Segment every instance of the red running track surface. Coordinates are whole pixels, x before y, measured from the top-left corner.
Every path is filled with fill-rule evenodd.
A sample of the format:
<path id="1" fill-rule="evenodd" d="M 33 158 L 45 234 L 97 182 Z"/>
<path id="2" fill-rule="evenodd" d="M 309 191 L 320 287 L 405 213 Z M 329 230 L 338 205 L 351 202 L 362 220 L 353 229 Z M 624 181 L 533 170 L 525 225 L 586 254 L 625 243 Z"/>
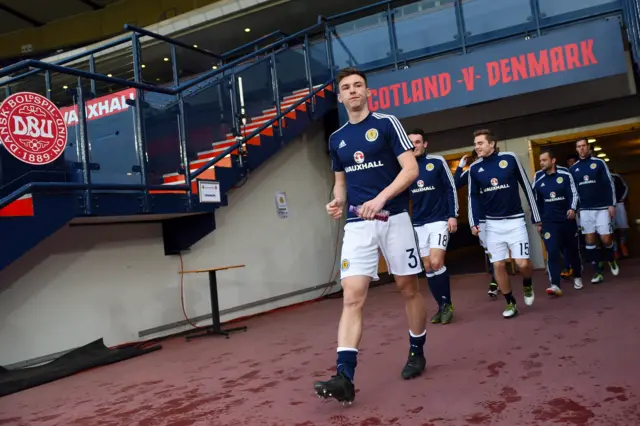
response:
<path id="1" fill-rule="evenodd" d="M 0 425 L 162 426 L 217 425 L 413 425 L 446 426 L 469 425 L 586 425 L 627 426 L 640 424 L 640 370 L 638 366 L 640 314 L 640 267 L 623 261 L 619 278 L 606 274 L 606 283 L 596 287 L 588 283 L 580 293 L 566 283 L 564 297 L 552 300 L 544 292 L 547 282 L 544 272 L 535 272 L 536 302 L 532 308 L 523 304 L 521 278 L 511 278 L 522 315 L 509 321 L 501 318 L 504 300 L 490 301 L 486 295 L 486 275 L 455 277 L 452 282 L 456 316 L 453 324 L 428 327 L 428 370 L 424 376 L 408 382 L 399 377 L 408 352 L 408 335 L 402 298 L 392 285 L 372 289 L 366 306 L 365 329 L 356 377 L 357 399 L 350 408 L 316 398 L 311 387 L 314 380 L 332 375 L 335 367 L 336 329 L 342 300 L 329 300 L 246 320 L 249 332 L 235 334 L 228 340 L 216 337 L 185 342 L 181 337 L 165 342 L 162 351 L 91 371 L 0 399 Z M 435 305 L 423 283 L 431 315 Z"/>

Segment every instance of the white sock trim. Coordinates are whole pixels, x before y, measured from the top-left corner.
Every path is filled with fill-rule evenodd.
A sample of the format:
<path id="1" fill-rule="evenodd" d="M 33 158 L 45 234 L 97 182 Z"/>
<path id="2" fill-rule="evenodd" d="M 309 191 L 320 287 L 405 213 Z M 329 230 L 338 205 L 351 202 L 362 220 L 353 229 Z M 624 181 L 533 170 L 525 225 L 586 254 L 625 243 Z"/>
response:
<path id="1" fill-rule="evenodd" d="M 410 336 L 416 338 L 417 338 L 421 337 L 426 336 L 426 328 L 420 335 L 416 335 L 411 332 L 411 330 L 409 330 Z"/>
<path id="2" fill-rule="evenodd" d="M 435 276 L 436 275 L 432 272 L 428 272 L 427 274 L 426 272 L 426 277 L 429 278 L 431 278 Z"/>
<path id="3" fill-rule="evenodd" d="M 344 347 L 338 347 L 337 350 L 337 352 L 348 351 L 358 352 L 358 349 L 354 348 Z"/>
<path id="4" fill-rule="evenodd" d="M 440 275 L 446 272 L 447 270 L 446 266 L 443 266 L 442 268 L 437 271 L 434 272 L 435 275 Z"/>

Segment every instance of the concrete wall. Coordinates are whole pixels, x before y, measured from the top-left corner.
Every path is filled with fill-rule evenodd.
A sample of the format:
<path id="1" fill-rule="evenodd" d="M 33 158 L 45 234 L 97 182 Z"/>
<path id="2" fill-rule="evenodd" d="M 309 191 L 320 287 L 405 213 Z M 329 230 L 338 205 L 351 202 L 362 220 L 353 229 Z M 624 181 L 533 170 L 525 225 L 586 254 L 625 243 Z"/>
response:
<path id="1" fill-rule="evenodd" d="M 137 340 L 140 332 L 184 320 L 180 296 L 180 260 L 178 256 L 164 257 L 161 224 L 121 224 L 111 225 L 66 227 L 0 273 L 0 365 L 6 365 L 74 348 L 102 337 L 109 346 Z M 342 226 L 328 217 L 325 208 L 333 183 L 325 136 L 321 124 L 311 125 L 307 134 L 292 143 L 250 176 L 246 184 L 229 195 L 229 205 L 216 212 L 217 229 L 182 256 L 185 270 L 245 263 L 247 267 L 219 273 L 219 297 L 221 310 L 227 309 L 328 283 L 339 269 L 339 259 L 334 260 L 336 237 Z M 184 282 L 186 312 L 190 318 L 211 313 L 207 274 L 185 275 Z M 323 293 L 321 289 L 222 316 L 223 321 L 314 298 Z M 275 191 L 285 191 L 290 211 L 288 219 L 279 219 L 276 213 Z M 182 326 L 162 332 L 174 333 L 190 327 Z"/>

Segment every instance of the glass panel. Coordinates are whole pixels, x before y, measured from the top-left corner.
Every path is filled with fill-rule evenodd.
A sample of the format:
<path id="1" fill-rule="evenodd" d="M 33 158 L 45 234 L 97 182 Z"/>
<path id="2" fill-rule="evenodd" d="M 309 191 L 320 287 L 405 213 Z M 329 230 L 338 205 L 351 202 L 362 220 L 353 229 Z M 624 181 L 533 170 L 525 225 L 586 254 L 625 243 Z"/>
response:
<path id="1" fill-rule="evenodd" d="M 532 23 L 532 16 L 530 0 L 467 0 L 462 2 L 462 9 L 465 22 L 465 28 L 469 36 L 473 36 L 490 33 L 507 28 L 529 23 Z M 555 0 L 561 2 L 566 0 Z"/>
<path id="2" fill-rule="evenodd" d="M 236 74 L 237 89 L 237 93 L 239 101 L 237 104 L 240 110 L 244 104 L 244 116 L 246 120 L 246 125 L 250 123 L 252 119 L 265 115 L 264 111 L 275 107 L 275 102 L 271 74 L 271 61 L 266 59 L 251 66 Z"/>
<path id="3" fill-rule="evenodd" d="M 147 157 L 147 183 L 153 185 L 163 184 L 163 175 L 178 172 L 181 167 L 180 142 L 178 121 L 179 107 L 175 96 L 149 92 L 144 92 L 144 105 L 142 109 L 143 136 L 146 143 Z"/>
<path id="4" fill-rule="evenodd" d="M 312 79 L 314 85 L 322 84 L 330 79 L 331 76 L 327 56 L 327 44 L 325 40 L 315 42 L 310 44 L 310 64 Z"/>
<path id="5" fill-rule="evenodd" d="M 343 68 L 349 66 L 361 66 L 379 61 L 389 62 L 391 49 L 391 45 L 389 37 L 389 30 L 386 12 L 382 12 L 373 15 L 335 26 L 332 31 L 331 36 L 334 63 L 337 68 Z"/>
<path id="6" fill-rule="evenodd" d="M 229 77 L 223 81 L 218 82 L 205 89 L 192 89 L 192 93 L 185 93 L 183 98 L 184 102 L 186 132 L 187 136 L 187 151 L 190 161 L 195 160 L 199 154 L 212 151 L 215 143 L 225 141 L 227 137 L 233 130 L 233 115 L 231 105 L 231 98 Z"/>
<path id="7" fill-rule="evenodd" d="M 616 1 L 608 0 L 538 0 L 540 13 L 541 17 L 550 17 L 598 6 L 605 4 L 616 3 Z"/>
<path id="8" fill-rule="evenodd" d="M 91 177 L 93 183 L 108 183 L 137 184 L 141 183 L 141 176 L 139 172 L 139 164 L 136 146 L 134 107 L 127 102 L 136 98 L 136 90 L 107 83 L 96 85 L 97 92 L 95 98 L 91 99 L 90 94 L 91 86 L 89 80 L 83 80 L 83 91 L 86 103 L 85 114 L 87 122 L 87 131 Z M 76 145 L 73 154 L 79 163 L 81 159 L 81 152 L 80 125 L 76 98 L 73 107 L 68 109 L 67 120 L 69 139 L 73 138 Z M 76 180 L 81 181 L 81 174 Z"/>
<path id="9" fill-rule="evenodd" d="M 424 49 L 432 49 L 437 46 L 459 41 L 457 21 L 454 4 L 454 0 L 447 0 L 439 1 L 429 0 L 396 9 L 394 14 L 395 26 L 399 55 L 403 59 L 421 54 Z"/>
<path id="10" fill-rule="evenodd" d="M 304 51 L 301 46 L 291 49 L 289 49 L 278 53 L 276 56 L 276 66 L 279 92 L 281 99 L 281 103 L 284 97 L 292 95 L 292 92 L 302 89 L 308 89 L 308 84 L 306 74 Z M 283 109 L 289 106 L 285 104 Z"/>

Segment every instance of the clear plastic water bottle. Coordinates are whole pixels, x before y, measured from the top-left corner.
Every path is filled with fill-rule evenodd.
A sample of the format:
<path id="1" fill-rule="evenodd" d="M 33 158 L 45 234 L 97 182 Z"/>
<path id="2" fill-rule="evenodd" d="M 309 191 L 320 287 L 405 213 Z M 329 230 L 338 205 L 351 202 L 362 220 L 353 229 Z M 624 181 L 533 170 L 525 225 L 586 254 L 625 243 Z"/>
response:
<path id="1" fill-rule="evenodd" d="M 387 222 L 389 218 L 389 212 L 385 210 L 382 210 L 374 216 L 375 220 L 378 220 L 383 222 Z M 360 216 L 361 205 L 357 206 L 350 205 L 352 206 L 349 207 L 349 211 L 359 216 Z"/>

